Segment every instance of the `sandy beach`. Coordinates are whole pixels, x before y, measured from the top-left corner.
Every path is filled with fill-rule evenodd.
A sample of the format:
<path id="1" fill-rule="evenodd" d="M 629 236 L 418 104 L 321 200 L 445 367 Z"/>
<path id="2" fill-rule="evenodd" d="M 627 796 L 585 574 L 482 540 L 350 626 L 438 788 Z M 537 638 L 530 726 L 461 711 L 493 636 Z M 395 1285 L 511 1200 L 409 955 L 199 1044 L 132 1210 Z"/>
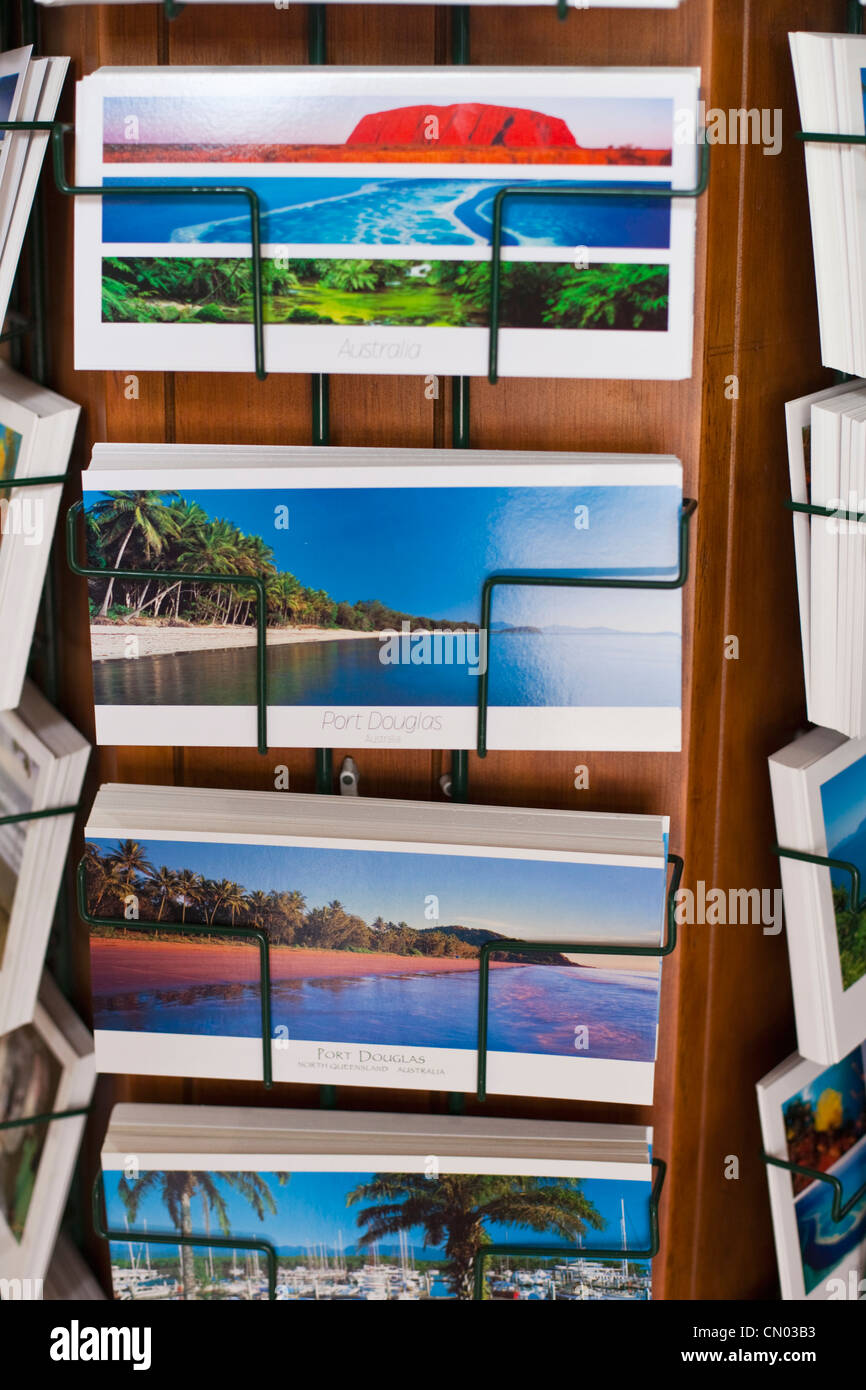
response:
<path id="1" fill-rule="evenodd" d="M 143 938 L 126 940 L 91 936 L 91 958 L 93 994 L 126 993 L 132 988 L 179 987 L 221 983 L 232 984 L 250 983 L 258 978 L 258 946 L 228 945 L 204 941 L 197 943 L 154 941 Z M 406 956 L 384 953 L 361 953 L 275 946 L 269 950 L 272 981 L 344 976 L 389 975 L 477 971 L 477 959 Z M 519 963 L 491 962 L 491 969 L 519 969 Z"/>
<path id="2" fill-rule="evenodd" d="M 209 625 L 201 627 L 139 624 L 92 624 L 91 629 L 91 647 L 93 660 L 128 659 L 131 655 L 126 642 L 129 637 L 137 638 L 137 653 L 138 657 L 239 648 L 252 648 L 256 645 L 257 631 L 255 625 L 243 626 Z M 267 641 L 269 646 L 363 639 L 380 639 L 381 633 L 311 627 L 285 628 L 268 628 Z"/>

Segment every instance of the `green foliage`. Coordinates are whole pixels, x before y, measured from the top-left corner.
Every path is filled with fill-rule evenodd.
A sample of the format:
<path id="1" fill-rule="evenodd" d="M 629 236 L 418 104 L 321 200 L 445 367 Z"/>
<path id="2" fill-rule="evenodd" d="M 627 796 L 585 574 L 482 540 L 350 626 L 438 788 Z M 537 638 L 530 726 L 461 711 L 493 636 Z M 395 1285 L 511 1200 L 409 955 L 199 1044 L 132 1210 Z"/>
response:
<path id="1" fill-rule="evenodd" d="M 550 297 L 544 315 L 545 321 L 560 327 L 574 328 L 603 327 L 611 329 L 666 328 L 668 296 L 668 269 L 664 266 L 631 264 L 595 265 L 578 271 L 575 267 L 563 267 L 559 280 L 559 292 Z"/>
<path id="2" fill-rule="evenodd" d="M 488 322 L 490 305 L 490 262 L 434 261 L 424 276 L 415 275 L 420 263 L 406 260 L 323 259 L 298 258 L 289 263 L 268 261 L 263 266 L 264 315 L 268 322 L 408 325 L 481 325 Z M 668 325 L 668 268 L 662 264 L 604 263 L 581 270 L 563 262 L 505 262 L 501 273 L 501 325 L 512 328 L 565 328 L 661 331 Z M 249 259 L 113 257 L 103 261 L 103 318 L 112 322 L 252 322 L 252 274 Z"/>
<path id="3" fill-rule="evenodd" d="M 866 908 L 860 908 L 855 911 L 850 910 L 848 894 L 843 888 L 834 885 L 833 898 L 843 989 L 848 989 L 866 974 Z"/>

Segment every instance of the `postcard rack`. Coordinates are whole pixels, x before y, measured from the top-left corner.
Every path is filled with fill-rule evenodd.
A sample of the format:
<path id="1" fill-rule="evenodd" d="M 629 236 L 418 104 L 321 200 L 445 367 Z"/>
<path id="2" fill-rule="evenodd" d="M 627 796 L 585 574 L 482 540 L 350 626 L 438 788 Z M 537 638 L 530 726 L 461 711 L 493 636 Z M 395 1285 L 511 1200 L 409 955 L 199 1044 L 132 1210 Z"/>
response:
<path id="1" fill-rule="evenodd" d="M 277 1276 L 277 1252 L 272 1243 L 262 1238 L 254 1239 L 238 1239 L 230 1236 L 207 1234 L 199 1236 L 179 1232 L 170 1234 L 109 1229 L 107 1222 L 103 1176 L 101 1172 L 96 1175 L 92 1191 L 92 1217 L 94 1230 L 99 1237 L 108 1242 L 134 1243 L 161 1245 L 176 1248 L 243 1250 L 264 1255 L 267 1263 L 268 1301 L 276 1300 Z"/>
<path id="2" fill-rule="evenodd" d="M 149 186 L 83 187 L 67 181 L 63 143 L 72 126 L 61 122 L 2 122 L 0 130 L 27 130 L 48 135 L 51 146 L 54 183 L 63 196 L 113 197 L 217 194 L 247 199 L 250 214 L 253 324 L 255 376 L 262 381 L 266 376 L 264 337 L 264 278 L 259 197 L 253 189 L 235 185 L 217 188 Z M 681 857 L 669 854 L 673 872 L 668 890 L 665 940 L 659 947 L 615 947 L 608 943 L 544 943 L 510 942 L 481 950 L 479 968 L 477 1098 L 486 1099 L 490 958 L 498 950 L 533 951 L 574 949 L 582 954 L 664 957 L 676 947 L 675 895 L 684 870 Z M 267 1259 L 268 1299 L 276 1299 L 278 1253 L 267 1240 L 238 1240 L 230 1236 L 169 1234 L 110 1229 L 107 1219 L 104 1180 L 100 1172 L 92 1188 L 92 1219 L 94 1232 L 105 1241 L 141 1241 L 164 1246 L 251 1250 Z M 489 1255 L 547 1255 L 561 1259 L 652 1260 L 659 1251 L 659 1204 L 666 1173 L 664 1161 L 653 1157 L 654 1178 L 649 1198 L 649 1243 L 643 1249 L 487 1245 L 478 1257 L 474 1274 L 475 1299 L 484 1297 L 485 1262 Z M 655 581 L 598 578 L 586 575 L 491 575 L 484 583 L 481 599 L 483 625 L 488 627 L 493 590 L 505 583 L 670 589 L 684 586 L 688 577 L 690 521 L 697 503 L 684 498 L 680 515 L 678 571 L 675 579 Z M 258 750 L 267 752 L 267 610 L 265 581 L 259 576 L 159 572 L 161 579 L 238 585 L 255 592 L 257 604 L 256 689 Z M 262 1085 L 272 1087 L 272 1025 L 270 961 L 267 934 L 259 928 L 161 922 L 165 930 L 248 940 L 259 948 L 262 1039 Z M 501 258 L 506 198 L 527 195 L 527 188 L 508 186 L 496 199 L 491 257 L 488 379 L 497 382 L 502 281 Z M 16 343 L 29 333 L 34 333 L 31 376 L 45 379 L 41 290 L 34 284 L 27 317 L 11 314 L 3 337 Z M 78 520 L 83 503 L 72 505 L 66 517 L 67 558 L 72 572 L 85 579 L 147 579 L 147 571 L 90 569 L 78 551 Z M 76 869 L 76 896 L 80 917 L 88 927 L 144 932 L 153 923 L 94 915 L 87 900 L 86 866 L 83 860 Z M 470 379 L 452 379 L 452 448 L 470 447 Z M 603 196 L 697 198 L 707 189 L 710 149 L 702 137 L 699 181 L 693 189 L 602 189 Z M 329 442 L 329 382 L 326 374 L 311 377 L 312 438 L 315 445 Z M 469 9 L 456 5 L 451 12 L 452 63 L 469 62 Z M 325 62 L 325 5 L 310 5 L 309 62 Z M 468 800 L 468 749 L 452 751 L 450 797 L 459 803 Z M 315 753 L 316 792 L 333 791 L 333 750 L 319 748 Z M 486 670 L 479 688 L 477 753 L 486 756 L 488 678 Z M 34 1124 L 89 1113 L 85 1109 L 27 1117 L 4 1126 Z M 33 0 L 22 0 L 22 36 L 35 35 Z M 0 488 L 64 482 L 60 477 L 1 481 Z M 531 191 L 559 196 L 599 196 L 599 189 L 563 189 Z M 337 1104 L 336 1086 L 319 1087 L 319 1106 L 329 1109 Z M 174 20 L 185 8 L 173 0 L 162 0 L 165 18 Z M 69 813 L 77 808 L 63 807 L 1 821 Z M 452 1113 L 463 1108 L 464 1095 L 453 1092 L 448 1101 Z M 560 19 L 567 17 L 569 0 L 555 0 Z M 33 274 L 40 273 L 44 258 L 41 252 L 33 258 Z"/>

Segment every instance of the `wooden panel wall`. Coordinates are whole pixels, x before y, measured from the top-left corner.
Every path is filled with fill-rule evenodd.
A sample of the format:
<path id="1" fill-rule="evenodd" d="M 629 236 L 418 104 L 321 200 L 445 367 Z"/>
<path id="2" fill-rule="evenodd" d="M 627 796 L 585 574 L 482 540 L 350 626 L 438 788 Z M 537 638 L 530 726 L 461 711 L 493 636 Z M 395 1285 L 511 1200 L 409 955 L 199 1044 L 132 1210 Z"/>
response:
<path id="1" fill-rule="evenodd" d="M 682 754 L 491 754 L 484 762 L 470 756 L 469 792 L 472 802 L 669 813 L 673 848 L 686 854 L 686 886 L 769 887 L 778 884 L 765 760 L 803 718 L 790 522 L 781 505 L 786 488 L 782 402 L 826 381 L 820 368 L 804 179 L 786 37 L 788 28 L 842 29 L 844 0 L 683 0 L 679 11 L 573 11 L 562 24 L 549 9 L 480 9 L 471 13 L 471 61 L 493 65 L 684 64 L 701 66 L 707 106 L 783 108 L 783 153 L 771 158 L 755 147 L 715 146 L 709 194 L 699 204 L 695 372 L 687 382 L 472 381 L 470 442 L 478 447 L 672 452 L 684 461 L 687 493 L 700 499 L 685 606 L 685 740 Z M 773 1295 L 775 1268 L 753 1090 L 755 1080 L 791 1050 L 793 1036 L 785 940 L 763 935 L 760 927 L 686 927 L 676 955 L 665 964 L 659 1064 L 653 1110 L 492 1098 L 489 1113 L 651 1122 L 670 1171 L 662 1204 L 662 1250 L 656 1265 L 657 1297 L 742 1299 Z M 310 383 L 304 376 L 142 374 L 138 401 L 125 400 L 123 373 L 77 373 L 72 370 L 71 208 L 49 193 L 52 384 L 86 406 L 75 464 L 85 467 L 94 440 L 265 443 L 308 442 L 311 436 Z M 42 52 L 71 54 L 74 78 L 102 64 L 295 63 L 307 61 L 307 8 L 262 6 L 191 6 L 170 24 L 156 5 L 94 6 L 47 12 L 42 21 Z M 450 384 L 444 381 L 438 402 L 425 399 L 422 378 L 331 378 L 331 443 L 424 446 L 450 442 Z M 97 749 L 88 794 L 104 780 L 271 788 L 276 763 L 289 765 L 293 790 L 314 789 L 314 755 L 307 750 Z M 345 65 L 448 62 L 451 19 L 446 7 L 332 6 L 327 13 L 328 61 Z M 85 1165 L 93 1170 L 108 1108 L 117 1098 L 316 1105 L 316 1088 L 279 1086 L 268 1097 L 255 1085 L 140 1078 L 103 1078 Z M 93 734 L 85 585 L 69 578 L 58 555 L 62 599 L 62 707 L 85 733 Z M 444 754 L 357 752 L 363 794 L 437 798 Z M 445 1110 L 446 1096 L 339 1089 L 340 1106 Z M 87 1012 L 87 942 L 80 926 L 74 943 L 78 1003 Z M 575 764 L 590 766 L 590 789 L 573 790 Z M 739 661 L 723 659 L 725 634 L 739 637 Z M 723 1176 L 727 1155 L 740 1157 L 739 1180 Z M 737 400 L 724 387 L 732 374 L 740 381 Z M 71 81 L 64 115 L 73 115 Z"/>

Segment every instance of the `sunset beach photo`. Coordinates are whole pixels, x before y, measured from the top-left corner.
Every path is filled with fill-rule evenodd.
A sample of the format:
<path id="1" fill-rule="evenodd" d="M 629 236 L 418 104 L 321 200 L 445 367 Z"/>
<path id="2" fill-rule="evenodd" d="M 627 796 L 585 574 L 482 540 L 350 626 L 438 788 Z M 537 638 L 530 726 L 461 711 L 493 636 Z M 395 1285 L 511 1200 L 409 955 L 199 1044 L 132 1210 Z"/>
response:
<path id="1" fill-rule="evenodd" d="M 130 840 L 88 843 L 87 862 L 88 905 L 95 917 L 124 918 L 132 904 L 144 928 L 94 927 L 90 938 L 95 1027 L 105 1030 L 256 1037 L 261 1029 L 259 955 L 254 945 L 182 931 L 183 924 L 260 927 L 269 938 L 273 1021 L 292 1040 L 476 1049 L 477 1038 L 478 958 L 482 944 L 507 938 L 527 940 L 658 942 L 665 891 L 665 871 L 529 859 L 301 847 Z M 490 1047 L 504 1051 L 575 1056 L 575 1022 L 588 1030 L 580 1045 L 585 1056 L 648 1061 L 654 1058 L 659 976 L 658 960 L 551 951 L 542 955 L 510 951 L 492 960 Z"/>

